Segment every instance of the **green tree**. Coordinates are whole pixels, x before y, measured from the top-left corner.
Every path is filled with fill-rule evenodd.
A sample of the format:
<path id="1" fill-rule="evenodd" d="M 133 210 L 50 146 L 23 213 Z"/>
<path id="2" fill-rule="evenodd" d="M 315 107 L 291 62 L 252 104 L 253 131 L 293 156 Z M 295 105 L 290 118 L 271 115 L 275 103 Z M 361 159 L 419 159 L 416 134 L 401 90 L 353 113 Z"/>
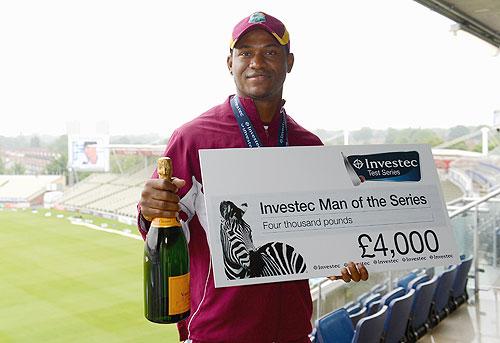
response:
<path id="1" fill-rule="evenodd" d="M 53 175 L 61 175 L 66 174 L 67 162 L 67 154 L 62 155 L 62 153 L 60 156 L 47 165 L 45 170 L 46 174 Z"/>
<path id="2" fill-rule="evenodd" d="M 443 140 L 437 133 L 430 129 L 415 129 L 409 128 L 398 130 L 390 128 L 387 132 L 386 143 L 391 144 L 430 144 L 431 146 L 435 146 L 441 144 Z"/>
<path id="3" fill-rule="evenodd" d="M 66 135 L 61 135 L 54 141 L 49 145 L 49 149 L 62 155 L 66 155 L 66 159 L 67 158 L 68 144 L 68 136 Z"/>
<path id="4" fill-rule="evenodd" d="M 352 132 L 352 138 L 357 142 L 364 144 L 368 144 L 373 137 L 373 130 L 368 127 L 364 127 L 359 130 L 355 131 Z"/>
<path id="5" fill-rule="evenodd" d="M 435 146 L 440 144 L 443 143 L 443 139 L 438 136 L 435 132 L 430 129 L 420 129 L 413 132 L 412 139 L 414 143 L 419 143 L 430 144 L 431 146 Z"/>
<path id="6" fill-rule="evenodd" d="M 24 165 L 18 162 L 16 162 L 12 168 L 11 170 L 11 174 L 16 175 L 24 175 L 26 170 L 25 169 Z"/>
<path id="7" fill-rule="evenodd" d="M 41 146 L 41 142 L 40 138 L 36 135 L 35 135 L 31 137 L 30 142 L 30 147 L 33 148 L 39 148 Z"/>
<path id="8" fill-rule="evenodd" d="M 462 125 L 458 125 L 449 129 L 448 136 L 447 134 L 447 139 L 450 140 L 461 137 L 470 133 L 470 129 Z"/>
<path id="9" fill-rule="evenodd" d="M 457 143 L 449 147 L 450 149 L 467 150 L 468 150 L 467 147 L 466 143 L 462 141 L 462 142 Z"/>
<path id="10" fill-rule="evenodd" d="M 144 164 L 144 157 L 136 155 L 113 155 L 113 153 L 110 157 L 111 171 L 113 173 L 120 173 L 120 166 L 123 172 L 128 172 Z"/>
<path id="11" fill-rule="evenodd" d="M 0 156 L 0 174 L 5 174 L 5 165 L 2 158 Z"/>

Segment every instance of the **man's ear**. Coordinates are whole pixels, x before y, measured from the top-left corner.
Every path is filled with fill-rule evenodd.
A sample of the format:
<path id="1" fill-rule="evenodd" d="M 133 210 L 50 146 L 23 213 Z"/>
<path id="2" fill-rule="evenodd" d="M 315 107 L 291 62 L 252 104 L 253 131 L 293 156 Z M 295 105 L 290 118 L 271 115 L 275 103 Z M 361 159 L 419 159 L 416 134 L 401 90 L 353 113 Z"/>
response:
<path id="1" fill-rule="evenodd" d="M 287 72 L 290 73 L 293 67 L 294 61 L 294 57 L 293 53 L 288 53 L 287 58 Z"/>
<path id="2" fill-rule="evenodd" d="M 233 74 L 232 69 L 232 54 L 231 52 L 229 56 L 228 54 L 227 61 L 227 66 L 229 71 L 231 75 Z"/>

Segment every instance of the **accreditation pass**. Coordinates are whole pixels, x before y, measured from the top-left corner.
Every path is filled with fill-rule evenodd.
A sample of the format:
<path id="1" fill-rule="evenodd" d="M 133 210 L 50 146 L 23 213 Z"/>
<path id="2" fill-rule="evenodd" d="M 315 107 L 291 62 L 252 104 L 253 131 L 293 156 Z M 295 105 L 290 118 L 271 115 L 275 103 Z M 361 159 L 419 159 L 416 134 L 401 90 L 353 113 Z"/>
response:
<path id="1" fill-rule="evenodd" d="M 205 198 L 208 240 L 211 252 L 216 287 L 221 287 L 313 278 L 340 274 L 340 270 L 348 261 L 363 262 L 371 272 L 455 264 L 459 262 L 457 246 L 448 216 L 430 146 L 426 145 L 350 145 L 344 146 L 263 148 L 200 150 L 203 190 Z"/>

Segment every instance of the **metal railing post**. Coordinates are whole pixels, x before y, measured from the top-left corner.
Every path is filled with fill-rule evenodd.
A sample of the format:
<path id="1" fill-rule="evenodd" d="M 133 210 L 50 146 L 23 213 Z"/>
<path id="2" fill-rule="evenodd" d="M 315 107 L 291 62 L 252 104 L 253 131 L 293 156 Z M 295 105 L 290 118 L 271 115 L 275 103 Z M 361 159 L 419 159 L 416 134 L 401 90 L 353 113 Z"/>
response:
<path id="1" fill-rule="evenodd" d="M 493 229 L 493 267 L 495 267 L 495 269 L 498 265 L 498 243 L 497 236 L 500 229 L 498 227 L 494 226 Z"/>
<path id="2" fill-rule="evenodd" d="M 477 296 L 479 289 L 479 258 L 478 254 L 479 248 L 479 235 L 478 231 L 479 223 L 479 216 L 478 209 L 479 205 L 477 205 L 474 209 L 474 237 L 473 242 L 474 270 L 474 292 Z"/>
<path id="3" fill-rule="evenodd" d="M 321 316 L 321 309 L 322 293 L 321 289 L 322 287 L 322 283 L 321 281 L 318 285 L 318 291 L 317 308 L 317 318 L 318 320 Z"/>

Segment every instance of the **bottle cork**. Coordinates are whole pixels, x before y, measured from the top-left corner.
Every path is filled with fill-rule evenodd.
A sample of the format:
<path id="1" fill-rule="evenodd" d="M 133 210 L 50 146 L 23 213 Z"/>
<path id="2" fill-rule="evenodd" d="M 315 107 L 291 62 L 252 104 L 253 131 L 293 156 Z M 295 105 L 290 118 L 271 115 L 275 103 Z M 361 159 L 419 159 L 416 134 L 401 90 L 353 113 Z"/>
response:
<path id="1" fill-rule="evenodd" d="M 162 157 L 158 159 L 157 164 L 157 169 L 158 175 L 160 179 L 165 179 L 170 180 L 172 176 L 173 167 L 172 166 L 172 162 L 170 158 L 168 157 Z"/>
<path id="2" fill-rule="evenodd" d="M 158 159 L 157 164 L 157 171 L 159 179 L 165 179 L 170 180 L 172 177 L 172 169 L 173 171 L 172 163 L 171 159 L 168 157 L 162 157 Z M 147 216 L 143 214 L 142 215 L 147 221 L 152 222 L 155 218 Z"/>

